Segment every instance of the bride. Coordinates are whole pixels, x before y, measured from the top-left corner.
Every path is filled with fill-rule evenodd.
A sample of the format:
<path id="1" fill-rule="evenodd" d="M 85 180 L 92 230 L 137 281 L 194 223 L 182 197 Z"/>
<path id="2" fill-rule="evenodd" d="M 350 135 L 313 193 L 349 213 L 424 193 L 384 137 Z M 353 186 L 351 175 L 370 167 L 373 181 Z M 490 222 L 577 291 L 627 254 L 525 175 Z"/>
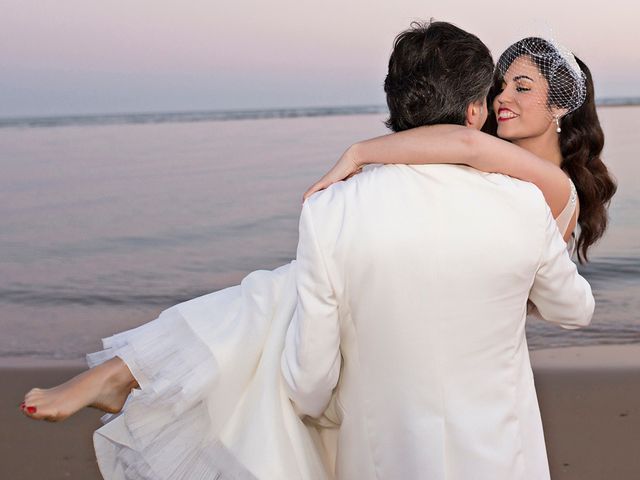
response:
<path id="1" fill-rule="evenodd" d="M 87 354 L 89 369 L 55 388 L 29 390 L 19 408 L 28 418 L 60 422 L 87 405 L 104 411 L 103 426 L 94 433 L 94 444 L 100 469 L 105 478 L 154 479 L 331 478 L 335 451 L 335 433 L 342 419 L 334 398 L 319 419 L 297 414 L 287 396 L 280 369 L 284 337 L 296 303 L 295 260 L 276 269 L 253 271 L 237 285 L 169 307 L 148 323 L 103 339 L 103 350 Z M 534 183 L 542 191 L 571 253 L 577 249 L 579 262 L 588 261 L 587 250 L 604 234 L 607 226 L 607 207 L 617 188 L 600 156 L 605 139 L 596 112 L 592 75 L 583 61 L 559 50 L 552 42 L 532 36 L 510 46 L 499 58 L 489 99 L 493 110 L 484 133 L 457 125 L 439 125 L 411 128 L 387 123 L 394 133 L 357 143 L 348 148 L 332 169 L 304 193 L 304 198 L 360 172 L 365 165 L 385 163 L 423 164 L 464 162 L 481 171 L 501 173 Z M 576 82 L 575 71 L 584 77 L 582 89 Z M 548 68 L 552 57 L 557 68 Z"/>

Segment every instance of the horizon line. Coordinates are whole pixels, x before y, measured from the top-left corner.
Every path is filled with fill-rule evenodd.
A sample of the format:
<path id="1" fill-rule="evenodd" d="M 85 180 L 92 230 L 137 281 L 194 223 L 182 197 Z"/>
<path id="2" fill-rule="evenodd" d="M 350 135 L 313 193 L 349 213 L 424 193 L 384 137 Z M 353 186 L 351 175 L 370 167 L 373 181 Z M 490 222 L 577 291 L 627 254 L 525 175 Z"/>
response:
<path id="1" fill-rule="evenodd" d="M 253 119 L 286 118 L 350 115 L 384 113 L 389 111 L 386 104 L 360 104 L 352 105 L 282 107 L 191 110 L 164 110 L 154 111 L 89 113 L 38 115 L 0 116 L 0 128 L 15 127 L 41 127 L 83 125 L 132 124 L 157 123 L 183 123 L 209 121 L 223 121 Z M 640 105 L 640 96 L 617 96 L 596 98 L 596 106 L 631 106 Z"/>

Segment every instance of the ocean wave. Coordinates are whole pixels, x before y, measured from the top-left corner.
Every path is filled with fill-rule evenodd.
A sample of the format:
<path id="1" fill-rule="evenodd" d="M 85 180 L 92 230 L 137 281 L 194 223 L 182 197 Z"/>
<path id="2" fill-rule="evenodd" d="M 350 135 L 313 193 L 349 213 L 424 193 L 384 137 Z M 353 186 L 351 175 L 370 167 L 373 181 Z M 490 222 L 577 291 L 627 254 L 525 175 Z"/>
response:
<path id="1" fill-rule="evenodd" d="M 628 256 L 606 256 L 594 259 L 586 264 L 578 266 L 579 273 L 582 275 L 591 283 L 595 290 L 616 288 L 629 282 L 634 283 L 640 283 L 640 257 Z"/>

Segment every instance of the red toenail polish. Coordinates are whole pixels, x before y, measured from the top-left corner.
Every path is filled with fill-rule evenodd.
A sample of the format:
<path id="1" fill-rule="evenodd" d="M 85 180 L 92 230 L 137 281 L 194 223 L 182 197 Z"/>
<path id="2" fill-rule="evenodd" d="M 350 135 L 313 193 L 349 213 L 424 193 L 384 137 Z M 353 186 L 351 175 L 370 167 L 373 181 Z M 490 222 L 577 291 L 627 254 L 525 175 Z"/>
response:
<path id="1" fill-rule="evenodd" d="M 37 408 L 33 406 L 29 406 L 28 408 L 27 406 L 27 411 L 30 413 L 35 413 L 37 410 Z"/>

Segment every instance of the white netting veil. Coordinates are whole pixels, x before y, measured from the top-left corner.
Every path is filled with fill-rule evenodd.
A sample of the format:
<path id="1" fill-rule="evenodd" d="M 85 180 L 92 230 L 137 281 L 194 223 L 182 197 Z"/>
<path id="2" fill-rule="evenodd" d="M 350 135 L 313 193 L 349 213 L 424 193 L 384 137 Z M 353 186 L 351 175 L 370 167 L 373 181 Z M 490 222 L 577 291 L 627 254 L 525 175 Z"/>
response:
<path id="1" fill-rule="evenodd" d="M 496 66 L 496 70 L 504 89 L 510 89 L 515 98 L 525 98 L 521 96 L 526 94 L 528 103 L 534 98 L 536 104 L 547 114 L 550 120 L 555 120 L 557 125 L 557 131 L 560 132 L 559 118 L 578 109 L 585 101 L 587 94 L 587 82 L 585 76 L 572 53 L 554 40 L 537 36 L 531 36 L 522 39 L 509 46 L 500 57 Z"/>

